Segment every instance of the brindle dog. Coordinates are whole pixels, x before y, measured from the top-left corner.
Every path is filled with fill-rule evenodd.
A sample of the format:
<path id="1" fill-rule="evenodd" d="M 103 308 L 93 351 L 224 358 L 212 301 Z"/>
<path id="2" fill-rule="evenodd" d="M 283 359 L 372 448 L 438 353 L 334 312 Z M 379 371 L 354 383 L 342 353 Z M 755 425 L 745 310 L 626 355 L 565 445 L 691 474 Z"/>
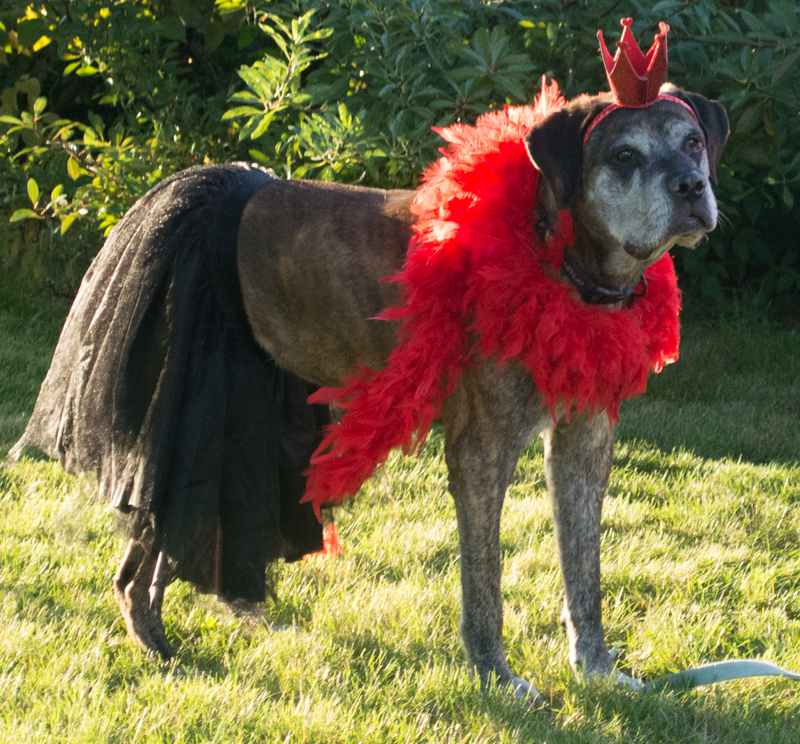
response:
<path id="1" fill-rule="evenodd" d="M 506 363 L 499 372 L 493 361 L 477 360 L 444 403 L 445 454 L 459 529 L 462 593 L 461 637 L 468 661 L 482 682 L 510 686 L 532 706 L 542 703 L 534 687 L 511 672 L 504 652 L 499 523 L 505 493 L 520 453 L 539 434 L 545 441 L 545 468 L 566 595 L 562 618 L 567 628 L 571 666 L 588 674 L 610 676 L 634 686 L 638 683 L 616 671 L 605 642 L 601 616 L 600 561 L 601 507 L 612 463 L 614 435 L 606 415 L 572 415 L 568 422 L 560 409 L 556 427 L 530 375 L 519 363 Z M 408 209 L 414 194 L 304 181 L 273 181 L 259 190 L 246 206 L 238 230 L 238 268 L 246 312 L 257 342 L 282 366 L 319 385 L 338 385 L 357 363 L 380 368 L 397 342 L 393 325 L 372 319 L 399 299 L 396 285 L 379 281 L 402 267 L 414 220 Z M 539 200 L 543 225 L 553 221 L 558 209 L 570 209 L 577 238 L 572 250 L 570 280 L 584 296 L 636 287 L 645 269 L 675 245 L 694 246 L 717 224 L 717 206 L 710 185 L 728 134 L 728 118 L 719 103 L 669 87 L 665 91 L 684 100 L 698 117 L 671 101 L 661 101 L 645 109 L 619 109 L 600 123 L 584 145 L 583 136 L 593 118 L 612 101 L 608 95 L 579 98 L 538 124 L 525 138 L 532 160 L 541 173 Z M 115 591 L 131 634 L 144 648 L 164 656 L 172 655 L 161 627 L 160 598 L 169 575 L 133 543 L 115 580 Z"/>

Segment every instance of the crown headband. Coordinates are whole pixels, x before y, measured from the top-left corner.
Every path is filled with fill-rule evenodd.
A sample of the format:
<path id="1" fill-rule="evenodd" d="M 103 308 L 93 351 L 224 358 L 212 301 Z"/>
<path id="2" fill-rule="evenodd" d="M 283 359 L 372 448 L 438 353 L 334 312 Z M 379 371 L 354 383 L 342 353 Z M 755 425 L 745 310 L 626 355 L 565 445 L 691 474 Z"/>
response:
<path id="1" fill-rule="evenodd" d="M 643 54 L 631 31 L 632 18 L 624 18 L 620 21 L 623 27 L 623 32 L 617 44 L 617 50 L 613 59 L 606 46 L 602 30 L 597 33 L 601 53 L 614 102 L 595 117 L 584 136 L 584 145 L 597 125 L 612 112 L 620 108 L 647 108 L 657 101 L 666 100 L 679 104 L 689 111 L 697 121 L 697 116 L 689 105 L 677 97 L 659 93 L 667 71 L 667 34 L 670 28 L 665 22 L 659 22 L 659 33 L 655 35 L 653 44 L 647 54 Z"/>

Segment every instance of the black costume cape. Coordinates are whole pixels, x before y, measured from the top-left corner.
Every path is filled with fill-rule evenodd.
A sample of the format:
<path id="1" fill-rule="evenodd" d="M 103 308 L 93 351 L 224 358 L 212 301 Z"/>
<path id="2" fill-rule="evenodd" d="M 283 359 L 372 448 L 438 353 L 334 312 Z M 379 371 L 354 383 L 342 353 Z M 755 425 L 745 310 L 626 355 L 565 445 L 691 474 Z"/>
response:
<path id="1" fill-rule="evenodd" d="M 264 601 L 266 563 L 281 557 L 291 561 L 322 548 L 322 530 L 310 504 L 298 504 L 306 486 L 303 472 L 318 441 L 318 429 L 329 421 L 327 408 L 305 402 L 314 386 L 277 366 L 255 342 L 246 319 L 238 278 L 236 249 L 239 219 L 246 203 L 272 176 L 251 165 L 193 167 L 159 183 L 137 202 L 114 229 L 86 275 L 68 317 L 27 429 L 12 454 L 31 444 L 60 459 L 67 472 L 97 471 L 101 493 L 118 509 L 146 514 L 154 537 L 152 551 L 165 551 L 178 576 L 222 597 Z"/>

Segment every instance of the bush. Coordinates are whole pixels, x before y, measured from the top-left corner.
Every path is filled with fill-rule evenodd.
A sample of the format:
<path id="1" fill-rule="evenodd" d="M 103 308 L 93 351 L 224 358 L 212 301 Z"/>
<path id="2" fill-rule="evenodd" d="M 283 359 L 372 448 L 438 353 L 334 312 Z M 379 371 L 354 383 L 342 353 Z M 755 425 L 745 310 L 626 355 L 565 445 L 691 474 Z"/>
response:
<path id="1" fill-rule="evenodd" d="M 678 268 L 718 309 L 745 308 L 783 313 L 800 295 L 800 260 L 794 236 L 800 217 L 795 201 L 800 172 L 798 15 L 792 2 L 665 0 L 653 6 L 607 0 L 556 2 L 465 0 L 311 0 L 167 2 L 74 0 L 70 3 L 34 4 L 0 16 L 0 61 L 9 72 L 2 94 L 0 172 L 5 227 L 0 256 L 7 265 L 19 264 L 34 275 L 73 285 L 101 238 L 132 203 L 156 180 L 191 163 L 252 158 L 288 177 L 307 177 L 386 187 L 414 187 L 421 169 L 436 156 L 441 141 L 431 127 L 474 119 L 491 108 L 528 101 L 539 89 L 541 75 L 557 78 L 567 97 L 606 88 L 595 35 L 598 28 L 616 39 L 622 13 L 635 16 L 634 30 L 644 45 L 659 19 L 670 23 L 670 78 L 687 88 L 721 99 L 731 115 L 732 134 L 719 171 L 718 195 L 726 225 L 695 251 L 678 251 Z"/>

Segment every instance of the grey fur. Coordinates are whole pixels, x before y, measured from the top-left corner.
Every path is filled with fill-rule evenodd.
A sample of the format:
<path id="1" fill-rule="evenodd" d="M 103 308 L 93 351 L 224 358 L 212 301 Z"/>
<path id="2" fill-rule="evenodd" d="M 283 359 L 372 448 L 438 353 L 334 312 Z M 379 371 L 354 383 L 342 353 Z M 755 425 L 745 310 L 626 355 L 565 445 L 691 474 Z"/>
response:
<path id="1" fill-rule="evenodd" d="M 538 434 L 544 437 L 546 474 L 566 595 L 563 617 L 569 640 L 569 661 L 576 669 L 633 683 L 617 671 L 605 643 L 601 617 L 600 560 L 601 507 L 612 463 L 613 433 L 606 415 L 573 415 L 568 422 L 560 409 L 556 428 L 528 371 L 516 362 L 506 363 L 500 371 L 492 361 L 477 361 L 444 404 L 445 450 L 450 489 L 456 505 L 461 555 L 462 610 L 461 637 L 466 656 L 482 684 L 510 685 L 532 708 L 542 703 L 534 687 L 511 672 L 504 652 L 499 525 L 505 493 L 520 453 Z M 239 228 L 238 265 L 245 310 L 257 341 L 283 366 L 320 385 L 338 384 L 357 362 L 380 368 L 397 341 L 392 325 L 371 319 L 398 299 L 396 286 L 378 281 L 400 269 L 412 230 L 411 191 L 383 191 L 331 184 L 277 180 L 264 186 L 246 207 Z M 557 206 L 570 206 L 578 238 L 574 251 L 580 266 L 598 282 L 613 289 L 636 285 L 643 270 L 677 242 L 693 245 L 716 224 L 716 204 L 710 189 L 707 149 L 694 150 L 697 141 L 707 144 L 715 136 L 717 157 L 727 133 L 712 123 L 710 135 L 679 105 L 664 102 L 648 109 L 616 111 L 598 126 L 581 154 L 582 133 L 608 98 L 580 99 L 533 130 L 526 139 L 532 157 L 545 177 L 540 180 L 540 203 L 545 221 Z M 135 612 L 145 613 L 143 647 L 164 657 L 160 634 L 151 628 L 156 609 L 135 586 L 149 586 L 150 576 L 131 571 L 132 556 L 126 556 L 114 585 L 130 634 L 137 639 Z M 613 161 L 626 146 L 637 151 L 638 167 L 626 170 Z"/>

